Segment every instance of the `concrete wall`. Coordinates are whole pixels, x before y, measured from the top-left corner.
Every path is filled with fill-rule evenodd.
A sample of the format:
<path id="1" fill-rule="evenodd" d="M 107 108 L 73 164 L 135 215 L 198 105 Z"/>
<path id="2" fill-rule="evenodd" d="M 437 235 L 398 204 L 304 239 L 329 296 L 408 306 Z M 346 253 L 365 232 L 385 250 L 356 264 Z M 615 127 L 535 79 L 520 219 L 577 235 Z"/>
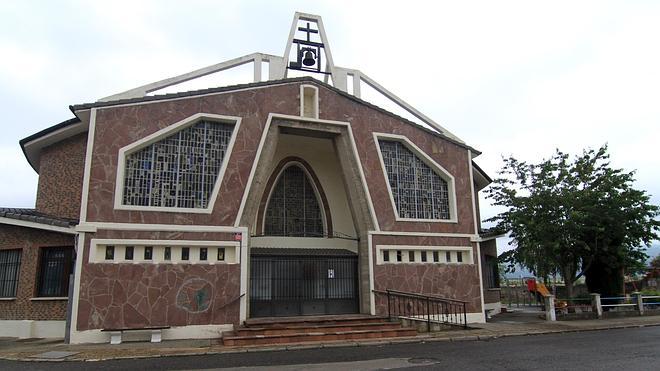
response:
<path id="1" fill-rule="evenodd" d="M 79 218 L 84 165 L 87 137 L 87 133 L 82 133 L 44 148 L 41 154 L 39 170 L 39 180 L 36 201 L 36 209 L 46 214 L 74 219 Z"/>
<path id="2" fill-rule="evenodd" d="M 74 246 L 74 237 L 71 235 L 45 231 L 31 228 L 0 224 L 0 249 L 21 249 L 22 251 L 19 280 L 16 297 L 12 299 L 0 299 L 0 320 L 27 320 L 48 321 L 65 319 L 67 300 L 42 298 L 37 298 L 37 281 L 39 265 L 40 249 L 49 247 Z"/>

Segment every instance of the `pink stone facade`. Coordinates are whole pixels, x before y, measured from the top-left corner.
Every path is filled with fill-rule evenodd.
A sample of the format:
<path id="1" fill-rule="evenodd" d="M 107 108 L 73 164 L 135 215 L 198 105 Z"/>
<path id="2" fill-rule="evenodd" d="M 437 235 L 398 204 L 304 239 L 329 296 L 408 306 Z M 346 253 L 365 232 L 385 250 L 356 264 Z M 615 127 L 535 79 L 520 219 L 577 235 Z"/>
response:
<path id="1" fill-rule="evenodd" d="M 251 169 L 269 113 L 299 116 L 300 81 L 248 90 L 123 106 L 98 108 L 96 117 L 86 221 L 93 223 L 122 223 L 212 226 L 233 226 L 237 218 L 240 204 L 246 190 Z M 320 85 L 319 92 L 320 119 L 350 122 L 360 161 L 380 228 L 382 231 L 475 234 L 468 149 L 403 120 L 358 102 Z M 93 233 L 87 231 L 85 238 L 76 330 L 166 325 L 171 326 L 224 324 L 239 324 L 240 264 L 205 265 L 201 264 L 122 264 L 90 263 L 88 258 L 91 238 L 227 241 L 232 239 L 233 233 L 212 233 L 114 230 L 110 227 L 104 227 Z M 118 210 L 114 208 L 118 153 L 121 148 L 197 113 L 203 113 L 241 117 L 242 121 L 212 213 L 204 214 L 174 212 Z M 396 222 L 373 135 L 374 132 L 404 135 L 455 177 L 457 223 Z M 473 246 L 475 264 L 453 265 L 423 264 L 374 265 L 374 281 L 377 290 L 392 289 L 439 295 L 468 302 L 468 312 L 481 312 L 481 293 L 476 245 L 466 238 L 374 236 L 372 250 L 379 244 L 400 244 L 430 246 Z M 384 312 L 380 300 L 376 311 Z"/>

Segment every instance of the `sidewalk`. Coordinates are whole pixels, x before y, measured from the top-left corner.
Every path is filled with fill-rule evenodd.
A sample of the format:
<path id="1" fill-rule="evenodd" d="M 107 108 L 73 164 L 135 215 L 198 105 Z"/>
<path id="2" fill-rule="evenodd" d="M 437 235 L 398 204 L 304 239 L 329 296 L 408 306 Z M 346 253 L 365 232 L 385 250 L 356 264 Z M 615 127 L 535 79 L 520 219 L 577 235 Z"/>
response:
<path id="1" fill-rule="evenodd" d="M 495 321 L 483 324 L 473 324 L 470 329 L 439 332 L 404 338 L 372 340 L 361 340 L 270 346 L 240 347 L 225 347 L 218 343 L 218 339 L 208 340 L 195 340 L 165 341 L 161 343 L 137 342 L 128 342 L 112 346 L 105 344 L 67 345 L 60 340 L 50 339 L 40 339 L 18 340 L 14 338 L 0 338 L 0 359 L 30 361 L 93 361 L 115 359 L 126 359 L 192 355 L 291 350 L 331 347 L 344 347 L 443 341 L 482 341 L 509 336 L 521 336 L 583 331 L 652 326 L 660 326 L 660 316 L 636 317 L 609 319 L 548 322 L 522 319 L 518 316 L 500 315 Z"/>

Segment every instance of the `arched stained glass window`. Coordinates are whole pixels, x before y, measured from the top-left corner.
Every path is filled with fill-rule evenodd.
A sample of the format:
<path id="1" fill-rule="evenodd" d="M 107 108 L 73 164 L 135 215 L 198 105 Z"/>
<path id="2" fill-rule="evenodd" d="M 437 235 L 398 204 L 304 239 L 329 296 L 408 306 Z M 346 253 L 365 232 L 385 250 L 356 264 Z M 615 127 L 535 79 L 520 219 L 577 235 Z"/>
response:
<path id="1" fill-rule="evenodd" d="M 397 141 L 379 140 L 379 144 L 393 198 L 400 218 L 421 219 L 450 219 L 448 182 L 443 179 L 430 167 L 419 158 L 401 142 Z"/>
<path id="2" fill-rule="evenodd" d="M 310 237 L 320 237 L 324 235 L 322 212 L 315 191 L 303 169 L 297 165 L 291 165 L 283 171 L 272 191 L 265 215 L 264 234 L 275 236 Z"/>
<path id="3" fill-rule="evenodd" d="M 166 137 L 159 141 L 132 153 L 126 155 L 123 201 L 124 205 L 187 208 L 206 208 L 219 174 L 234 128 L 232 124 L 203 120 Z"/>

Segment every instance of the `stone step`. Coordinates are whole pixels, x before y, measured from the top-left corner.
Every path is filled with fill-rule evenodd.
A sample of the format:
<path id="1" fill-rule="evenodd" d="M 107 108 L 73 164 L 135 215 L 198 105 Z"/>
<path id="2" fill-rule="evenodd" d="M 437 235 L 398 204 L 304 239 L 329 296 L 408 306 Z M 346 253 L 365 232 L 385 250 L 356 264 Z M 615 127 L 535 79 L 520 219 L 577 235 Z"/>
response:
<path id="1" fill-rule="evenodd" d="M 279 327 L 272 326 L 268 327 L 240 327 L 229 335 L 234 336 L 273 335 L 280 335 L 306 333 L 333 332 L 340 332 L 366 330 L 384 330 L 401 328 L 401 323 L 387 321 L 385 322 L 360 322 L 324 324 L 319 324 L 306 322 L 307 325 L 298 324 L 291 326 L 287 326 L 283 325 Z"/>
<path id="2" fill-rule="evenodd" d="M 375 339 L 401 337 L 409 337 L 417 335 L 417 331 L 412 328 L 405 328 L 402 327 L 393 329 L 365 330 L 312 332 L 287 334 L 260 335 L 242 336 L 223 336 L 223 345 L 228 346 L 270 345 L 275 344 L 302 343 L 330 341 L 364 339 Z"/>
<path id="3" fill-rule="evenodd" d="M 257 318 L 249 319 L 244 322 L 244 327 L 273 328 L 287 328 L 297 326 L 306 327 L 310 326 L 327 325 L 352 324 L 357 323 L 361 324 L 366 323 L 384 322 L 388 321 L 388 316 L 359 315 L 335 315 L 313 316 L 283 317 L 275 317 Z"/>

